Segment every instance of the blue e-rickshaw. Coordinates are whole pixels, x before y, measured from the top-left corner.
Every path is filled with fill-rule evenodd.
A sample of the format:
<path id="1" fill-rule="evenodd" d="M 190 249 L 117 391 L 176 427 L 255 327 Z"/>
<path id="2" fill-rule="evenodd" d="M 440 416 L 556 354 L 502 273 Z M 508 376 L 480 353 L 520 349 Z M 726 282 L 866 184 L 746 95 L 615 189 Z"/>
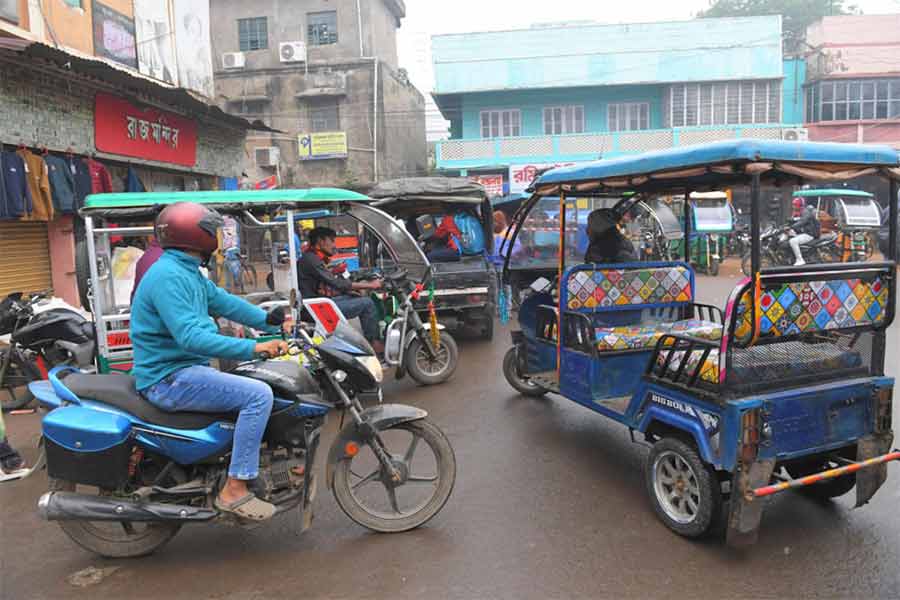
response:
<path id="1" fill-rule="evenodd" d="M 513 387 L 528 397 L 556 393 L 642 434 L 651 447 L 645 469 L 646 487 L 656 514 L 670 529 L 689 538 L 706 534 L 727 505 L 727 542 L 735 547 L 756 541 L 765 497 L 794 487 L 824 499 L 843 495 L 856 487 L 856 506 L 866 504 L 887 478 L 886 462 L 897 460 L 891 427 L 893 379 L 884 374 L 886 331 L 893 321 L 896 296 L 897 205 L 891 205 L 890 253 L 885 261 L 760 269 L 761 188 L 800 186 L 803 176 L 823 180 L 875 172 L 888 179 L 896 198 L 898 155 L 894 149 L 874 146 L 737 140 L 606 160 L 547 172 L 533 184 L 533 195 L 516 214 L 511 244 L 528 220 L 531 209 L 549 197 L 560 198 L 560 229 L 565 232 L 566 197 L 591 195 L 620 198 L 614 210 L 622 215 L 643 198 L 667 193 L 689 199 L 695 193 L 749 185 L 752 202 L 752 276 L 738 282 L 723 309 L 696 301 L 694 272 L 688 260 L 614 264 L 586 264 L 566 250 L 563 235 L 556 272 L 533 283 L 536 292 L 519 308 L 520 329 L 512 334 L 513 346 L 504 358 L 504 374 Z M 518 266 L 512 256 L 504 264 L 504 277 L 514 276 Z M 685 239 L 690 239 L 692 219 L 684 219 Z"/>

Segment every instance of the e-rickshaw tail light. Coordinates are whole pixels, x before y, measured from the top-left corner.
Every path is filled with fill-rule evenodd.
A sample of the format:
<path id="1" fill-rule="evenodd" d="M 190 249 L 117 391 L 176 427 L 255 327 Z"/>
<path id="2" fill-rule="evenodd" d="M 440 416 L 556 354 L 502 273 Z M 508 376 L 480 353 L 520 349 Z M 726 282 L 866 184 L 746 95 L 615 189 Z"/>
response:
<path id="1" fill-rule="evenodd" d="M 760 409 L 753 409 L 745 412 L 742 417 L 741 426 L 741 438 L 740 457 L 742 462 L 747 463 L 753 462 L 757 457 L 760 438 Z"/>
<path id="2" fill-rule="evenodd" d="M 874 433 L 882 433 L 891 431 L 892 427 L 892 401 L 893 387 L 887 386 L 878 388 L 875 395 L 875 403 L 874 412 L 875 416 Z"/>

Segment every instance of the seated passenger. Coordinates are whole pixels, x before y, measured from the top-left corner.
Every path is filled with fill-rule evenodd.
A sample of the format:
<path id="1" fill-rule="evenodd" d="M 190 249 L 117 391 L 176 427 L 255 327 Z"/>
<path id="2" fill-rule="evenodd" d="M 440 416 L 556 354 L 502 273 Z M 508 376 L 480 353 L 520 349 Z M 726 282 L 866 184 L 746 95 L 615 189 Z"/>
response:
<path id="1" fill-rule="evenodd" d="M 459 261 L 462 251 L 461 239 L 462 235 L 457 226 L 452 215 L 449 214 L 444 216 L 432 235 L 426 241 L 426 255 L 430 262 L 452 262 Z"/>
<path id="2" fill-rule="evenodd" d="M 303 298 L 328 297 L 334 302 L 347 319 L 359 317 L 365 338 L 372 344 L 374 350 L 380 355 L 385 347 L 378 338 L 378 320 L 376 307 L 372 299 L 366 296 L 350 295 L 355 291 L 368 291 L 380 289 L 381 285 L 380 281 L 353 282 L 334 273 L 327 264 L 335 252 L 335 240 L 337 235 L 334 230 L 324 227 L 316 227 L 309 232 L 309 243 L 298 264 L 299 290 Z"/>
<path id="3" fill-rule="evenodd" d="M 619 220 L 612 209 L 596 209 L 588 216 L 587 231 L 589 243 L 584 259 L 584 263 L 614 263 L 637 262 L 639 258 L 633 243 L 619 230 L 618 225 Z"/>

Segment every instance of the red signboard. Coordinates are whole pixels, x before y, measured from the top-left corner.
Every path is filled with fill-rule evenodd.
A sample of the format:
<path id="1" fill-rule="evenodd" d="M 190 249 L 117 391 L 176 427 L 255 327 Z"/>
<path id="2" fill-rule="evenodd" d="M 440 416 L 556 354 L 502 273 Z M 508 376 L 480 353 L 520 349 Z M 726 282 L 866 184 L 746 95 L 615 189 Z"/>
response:
<path id="1" fill-rule="evenodd" d="M 98 92 L 95 101 L 95 143 L 97 150 L 108 153 L 139 158 L 152 161 L 177 164 L 192 167 L 196 164 L 197 126 L 195 122 L 180 116 L 153 108 L 140 108 L 121 98 Z"/>

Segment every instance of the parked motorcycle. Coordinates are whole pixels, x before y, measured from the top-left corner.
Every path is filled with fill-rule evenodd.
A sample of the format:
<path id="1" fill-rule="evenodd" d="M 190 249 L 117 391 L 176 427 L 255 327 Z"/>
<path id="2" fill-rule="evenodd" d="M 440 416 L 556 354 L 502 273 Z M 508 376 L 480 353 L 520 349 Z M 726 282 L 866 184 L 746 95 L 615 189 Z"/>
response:
<path id="1" fill-rule="evenodd" d="M 36 382 L 30 386 L 44 407 L 52 410 L 42 421 L 50 488 L 39 500 L 39 513 L 45 520 L 58 521 L 64 532 L 83 548 L 106 557 L 131 557 L 149 554 L 167 543 L 185 523 L 217 523 L 249 525 L 215 509 L 213 503 L 226 478 L 235 420 L 235 414 L 167 413 L 157 409 L 136 392 L 133 378 L 123 375 L 91 375 L 64 366 L 51 372 L 49 382 Z M 403 532 L 424 524 L 441 510 L 453 490 L 456 472 L 455 454 L 445 434 L 417 407 L 386 403 L 363 410 L 357 393 L 380 383 L 383 375 L 379 361 L 368 342 L 350 326 L 340 323 L 332 336 L 317 345 L 302 328 L 291 345 L 291 353 L 305 353 L 306 370 L 293 360 L 271 360 L 267 355 L 239 366 L 232 373 L 270 384 L 276 398 L 260 451 L 260 472 L 252 487 L 256 496 L 277 506 L 276 516 L 298 510 L 304 532 L 311 524 L 318 477 L 315 460 L 326 415 L 336 407 L 351 417 L 329 448 L 325 478 L 343 512 L 358 524 L 378 532 Z"/>
<path id="2" fill-rule="evenodd" d="M 425 291 L 423 284 L 414 284 L 403 269 L 382 275 L 379 271 L 365 270 L 355 272 L 353 278 L 360 281 L 378 279 L 382 281 L 387 298 L 381 302 L 388 307 L 387 313 L 391 319 L 382 333 L 385 346 L 384 363 L 396 367 L 396 378 L 401 378 L 408 372 L 412 378 L 422 385 L 432 385 L 442 383 L 451 377 L 458 365 L 458 348 L 453 337 L 438 323 L 438 345 L 434 344 L 431 331 L 432 323 L 424 323 L 415 309 L 415 303 Z"/>
<path id="3" fill-rule="evenodd" d="M 749 225 L 743 224 L 737 224 L 735 230 L 729 237 L 726 249 L 726 256 L 738 256 L 743 257 L 750 251 L 751 245 L 751 238 Z"/>
<path id="4" fill-rule="evenodd" d="M 73 365 L 87 369 L 93 364 L 95 349 L 93 324 L 73 309 L 63 308 L 52 308 L 42 311 L 40 306 L 47 298 L 47 294 L 36 294 L 26 298 L 21 292 L 11 294 L 0 302 L 0 335 L 9 335 L 9 345 L 0 351 L 0 403 L 3 411 L 16 410 L 28 405 L 34 398 L 25 386 L 30 382 L 46 378 L 48 369 L 60 365 Z"/>
<path id="5" fill-rule="evenodd" d="M 794 265 L 795 257 L 789 243 L 791 226 L 770 227 L 760 234 L 760 268 Z M 838 235 L 829 233 L 800 246 L 802 256 L 807 263 L 815 263 L 832 262 L 832 250 Z M 747 277 L 752 272 L 750 251 L 742 256 L 742 271 Z"/>

